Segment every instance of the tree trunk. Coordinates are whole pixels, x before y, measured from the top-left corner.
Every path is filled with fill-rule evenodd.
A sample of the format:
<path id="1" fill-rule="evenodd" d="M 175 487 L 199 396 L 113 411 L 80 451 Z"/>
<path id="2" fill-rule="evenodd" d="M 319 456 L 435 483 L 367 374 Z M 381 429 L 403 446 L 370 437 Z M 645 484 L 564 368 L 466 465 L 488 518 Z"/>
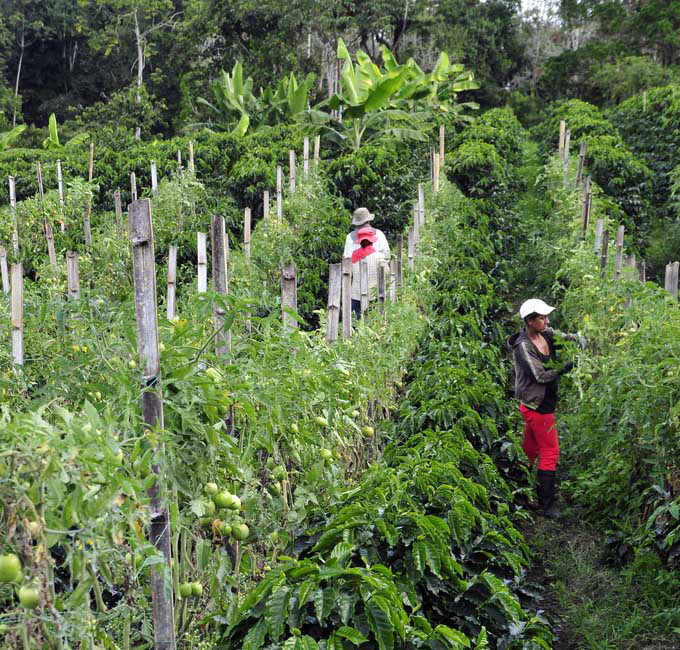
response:
<path id="1" fill-rule="evenodd" d="M 16 125 L 16 112 L 21 71 L 23 59 L 25 48 L 25 32 L 23 26 L 22 27 L 21 39 L 20 46 L 20 56 L 17 69 L 17 73 L 15 85 L 15 90 L 13 112 L 12 126 L 15 127 Z"/>
<path id="2" fill-rule="evenodd" d="M 137 61 L 137 89 L 136 100 L 139 105 L 141 102 L 141 96 L 140 89 L 143 83 L 144 56 L 144 39 L 140 31 L 137 10 L 135 8 L 134 13 L 135 34 L 137 49 L 138 60 Z M 135 139 L 137 140 L 141 139 L 141 128 L 138 124 L 135 131 Z"/>

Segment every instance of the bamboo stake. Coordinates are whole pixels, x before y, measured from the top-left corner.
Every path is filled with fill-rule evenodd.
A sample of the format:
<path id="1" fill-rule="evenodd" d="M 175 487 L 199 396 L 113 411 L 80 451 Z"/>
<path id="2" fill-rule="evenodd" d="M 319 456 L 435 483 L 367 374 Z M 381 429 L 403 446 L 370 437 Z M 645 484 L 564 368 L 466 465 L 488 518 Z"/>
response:
<path id="1" fill-rule="evenodd" d="M 122 204 L 120 188 L 117 188 L 114 192 L 114 204 L 116 223 L 121 225 L 122 221 Z"/>
<path id="2" fill-rule="evenodd" d="M 69 299 L 76 300 L 80 298 L 80 285 L 79 278 L 78 257 L 76 251 L 68 251 L 66 255 L 67 277 L 67 295 Z"/>
<path id="3" fill-rule="evenodd" d="M 339 322 L 341 299 L 341 290 L 342 268 L 342 264 L 329 264 L 329 285 L 327 311 L 327 327 L 326 338 L 327 342 L 331 343 L 336 341 L 338 337 Z"/>
<path id="4" fill-rule="evenodd" d="M 141 370 L 142 396 L 142 408 L 145 430 L 156 434 L 164 429 L 156 296 L 156 277 L 154 261 L 154 245 L 150 201 L 146 199 L 130 203 L 128 212 L 129 230 L 132 249 L 138 353 Z M 149 488 L 150 512 L 149 541 L 164 556 L 164 563 L 151 566 L 150 582 L 153 610 L 154 646 L 156 650 L 175 650 L 174 608 L 172 583 L 171 528 L 168 504 L 160 478 Z M 160 440 L 156 444 L 156 458 L 164 457 L 162 436 L 152 435 L 151 439 Z M 158 464 L 154 463 L 151 470 L 159 477 L 164 475 Z"/>
<path id="5" fill-rule="evenodd" d="M 393 259 L 394 260 L 390 260 L 390 302 L 396 302 L 397 298 L 397 286 L 396 282 L 397 274 L 397 261 Z"/>
<path id="6" fill-rule="evenodd" d="M 91 200 L 88 200 L 88 203 L 83 214 L 83 226 L 84 238 L 86 247 L 90 248 L 92 243 L 91 226 L 90 220 L 91 204 Z"/>
<path id="7" fill-rule="evenodd" d="M 643 260 L 641 260 L 640 265 L 640 269 L 639 274 L 640 282 L 644 284 L 646 281 L 646 262 Z"/>
<path id="8" fill-rule="evenodd" d="M 678 283 L 680 267 L 680 262 L 676 261 L 671 264 L 671 293 L 674 299 L 677 301 L 678 295 Z"/>
<path id="9" fill-rule="evenodd" d="M 49 261 L 52 268 L 55 273 L 58 271 L 58 267 L 55 248 L 53 231 L 52 226 L 48 221 L 45 225 L 45 232 L 47 244 L 48 254 Z"/>
<path id="10" fill-rule="evenodd" d="M 413 207 L 413 238 L 414 244 L 419 241 L 420 220 L 418 203 L 416 200 Z"/>
<path id="11" fill-rule="evenodd" d="M 624 225 L 619 225 L 617 232 L 616 247 L 615 270 L 615 280 L 620 280 L 622 267 L 623 257 L 623 250 L 625 227 Z"/>
<path id="12" fill-rule="evenodd" d="M 418 206 L 419 214 L 420 226 L 423 226 L 425 222 L 425 208 L 424 191 L 423 184 L 419 182 L 418 187 Z"/>
<path id="13" fill-rule="evenodd" d="M 434 152 L 434 167 L 433 190 L 436 195 L 439 191 L 440 173 L 440 158 L 439 153 Z"/>
<path id="14" fill-rule="evenodd" d="M 37 161 L 36 166 L 36 173 L 39 192 L 40 200 L 44 212 L 44 191 L 42 170 L 40 161 Z"/>
<path id="15" fill-rule="evenodd" d="M 602 250 L 600 262 L 600 273 L 601 277 L 604 277 L 606 272 L 607 257 L 608 249 L 609 231 L 605 230 L 603 234 L 602 245 Z"/>
<path id="16" fill-rule="evenodd" d="M 289 150 L 289 170 L 290 186 L 290 190 L 291 194 L 295 192 L 296 188 L 296 155 L 294 150 Z"/>
<path id="17" fill-rule="evenodd" d="M 193 176 L 195 175 L 195 167 L 194 152 L 193 141 L 190 140 L 188 144 L 189 154 L 189 158 L 188 169 L 189 173 Z"/>
<path id="18" fill-rule="evenodd" d="M 14 176 L 9 176 L 8 183 L 9 181 L 9 190 L 10 206 L 13 225 L 12 240 L 13 248 L 15 256 L 18 256 L 19 252 L 19 230 L 17 212 L 15 181 Z"/>
<path id="19" fill-rule="evenodd" d="M 131 184 L 131 191 L 132 201 L 136 201 L 137 199 L 137 190 L 136 177 L 135 172 L 131 172 L 130 176 Z"/>
<path id="20" fill-rule="evenodd" d="M 168 265 L 167 288 L 167 310 L 166 314 L 168 320 L 172 320 L 175 316 L 176 294 L 176 278 L 177 256 L 177 245 L 170 245 L 168 253 Z"/>
<path id="21" fill-rule="evenodd" d="M 89 155 L 88 178 L 88 182 L 91 183 L 93 179 L 94 163 L 94 144 L 92 141 L 89 146 Z"/>
<path id="22" fill-rule="evenodd" d="M 10 284 L 8 268 L 7 255 L 6 251 L 4 247 L 0 247 L 0 274 L 2 281 L 2 289 L 5 294 L 10 294 Z"/>
<path id="23" fill-rule="evenodd" d="M 278 224 L 282 222 L 283 205 L 282 190 L 282 166 L 277 166 L 276 193 L 276 203 Z"/>
<path id="24" fill-rule="evenodd" d="M 443 123 L 439 127 L 439 152 L 440 164 L 444 164 L 445 152 L 445 127 Z"/>
<path id="25" fill-rule="evenodd" d="M 564 147 L 566 132 L 566 122 L 561 119 L 559 127 L 559 138 L 558 151 L 560 159 L 563 160 L 564 158 Z"/>
<path id="26" fill-rule="evenodd" d="M 22 264 L 18 263 L 11 266 L 11 306 L 10 310 L 11 316 L 12 338 L 12 352 L 13 362 L 17 365 L 23 366 L 24 362 L 23 331 L 24 327 L 23 316 L 23 273 Z"/>
<path id="27" fill-rule="evenodd" d="M 565 135 L 565 140 L 563 162 L 563 166 L 564 182 L 566 186 L 568 179 L 569 162 L 570 152 L 570 140 L 571 134 L 569 129 L 567 129 Z"/>
<path id="28" fill-rule="evenodd" d="M 229 245 L 226 232 L 224 217 L 213 215 L 211 226 L 212 248 L 212 266 L 213 288 L 215 292 L 224 295 L 229 293 L 228 263 L 229 259 Z M 217 333 L 215 337 L 216 347 L 216 354 L 221 357 L 225 357 L 231 354 L 231 328 L 224 329 L 225 308 L 216 303 L 213 307 L 215 326 Z M 231 423 L 233 427 L 233 418 Z"/>
<path id="29" fill-rule="evenodd" d="M 283 267 L 281 285 L 282 317 L 284 333 L 289 333 L 297 329 L 297 320 L 285 310 L 289 309 L 297 312 L 297 291 L 296 268 L 294 264 L 288 264 Z"/>
<path id="30" fill-rule="evenodd" d="M 251 210 L 249 207 L 244 209 L 244 253 L 246 261 L 249 261 L 251 256 Z"/>
<path id="31" fill-rule="evenodd" d="M 433 145 L 431 145 L 430 148 L 429 163 L 430 161 L 430 180 L 432 184 L 433 186 L 434 184 L 434 177 L 435 173 L 434 166 L 434 159 L 435 149 Z"/>
<path id="32" fill-rule="evenodd" d="M 343 338 L 349 338 L 352 334 L 352 321 L 351 298 L 351 274 L 352 266 L 351 257 L 346 257 L 342 259 L 341 270 L 342 274 L 341 285 L 341 304 L 343 329 L 342 330 Z"/>
<path id="33" fill-rule="evenodd" d="M 665 265 L 665 277 L 664 288 L 667 292 L 671 293 L 671 282 L 672 266 L 670 262 Z"/>
<path id="34" fill-rule="evenodd" d="M 385 264 L 379 264 L 377 271 L 377 295 L 380 312 L 383 317 L 385 314 L 386 291 L 385 272 Z"/>
<path id="35" fill-rule="evenodd" d="M 314 142 L 314 165 L 316 169 L 319 165 L 320 159 L 320 139 L 321 141 L 320 135 L 316 135 Z"/>
<path id="36" fill-rule="evenodd" d="M 65 204 L 64 194 L 63 179 L 61 163 L 61 160 L 57 160 L 57 172 L 58 186 L 60 206 L 61 204 L 62 208 Z"/>
<path id="37" fill-rule="evenodd" d="M 207 292 L 207 257 L 206 234 L 202 232 L 197 232 L 197 290 L 199 293 L 203 293 Z"/>
<path id="38" fill-rule="evenodd" d="M 360 303 L 361 319 L 364 320 L 369 306 L 368 262 L 364 259 L 359 263 L 360 281 Z"/>
<path id="39" fill-rule="evenodd" d="M 263 204 L 263 218 L 265 221 L 269 221 L 270 215 L 270 198 L 269 191 L 265 189 L 264 193 Z"/>
<path id="40" fill-rule="evenodd" d="M 309 176 L 309 138 L 305 136 L 303 143 L 303 170 L 304 180 L 308 180 Z"/>
<path id="41" fill-rule="evenodd" d="M 156 195 L 158 191 L 158 182 L 156 162 L 155 160 L 151 160 L 150 164 L 151 168 L 151 187 L 153 195 Z"/>
<path id="42" fill-rule="evenodd" d="M 583 141 L 580 145 L 580 147 L 578 163 L 576 179 L 576 187 L 581 183 L 583 173 L 584 165 L 587 149 L 587 142 Z"/>
<path id="43" fill-rule="evenodd" d="M 413 270 L 414 266 L 415 238 L 415 228 L 413 227 L 408 230 L 408 241 L 407 245 L 408 253 L 408 268 Z"/>
<path id="44" fill-rule="evenodd" d="M 396 280 L 397 284 L 397 288 L 401 288 L 403 281 L 403 235 L 399 234 L 397 237 L 396 257 L 397 267 L 397 276 Z"/>
<path id="45" fill-rule="evenodd" d="M 596 224 L 596 228 L 594 246 L 594 253 L 597 254 L 600 250 L 600 246 L 601 244 L 604 225 L 604 221 L 599 218 Z"/>

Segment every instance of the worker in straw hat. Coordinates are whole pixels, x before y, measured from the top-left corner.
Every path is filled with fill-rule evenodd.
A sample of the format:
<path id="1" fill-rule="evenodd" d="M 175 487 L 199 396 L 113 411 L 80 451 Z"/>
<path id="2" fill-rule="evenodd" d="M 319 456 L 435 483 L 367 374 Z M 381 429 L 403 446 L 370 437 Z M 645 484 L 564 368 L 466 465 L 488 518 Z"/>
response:
<path id="1" fill-rule="evenodd" d="M 361 247 L 358 238 L 358 232 L 362 229 L 367 229 L 372 231 L 376 237 L 373 247 L 382 257 L 384 261 L 389 261 L 390 257 L 390 248 L 386 238 L 382 231 L 371 226 L 370 223 L 374 219 L 374 215 L 366 207 L 359 207 L 353 212 L 351 224 L 353 230 L 347 235 L 344 248 L 343 257 L 352 257 L 353 252 Z"/>
<path id="2" fill-rule="evenodd" d="M 560 347 L 558 339 L 577 341 L 584 350 L 586 344 L 585 339 L 578 335 L 563 333 L 549 327 L 549 315 L 556 309 L 535 297 L 522 303 L 519 312 L 525 326 L 520 332 L 509 337 L 508 343 L 512 350 L 515 375 L 515 395 L 520 401 L 519 408 L 525 423 L 523 447 L 532 469 L 538 457 L 537 487 L 538 513 L 546 517 L 555 518 L 560 515 L 555 507 L 555 491 L 556 469 L 559 456 L 559 446 L 555 420 L 559 377 L 574 368 L 572 361 L 557 366 L 557 353 Z"/>

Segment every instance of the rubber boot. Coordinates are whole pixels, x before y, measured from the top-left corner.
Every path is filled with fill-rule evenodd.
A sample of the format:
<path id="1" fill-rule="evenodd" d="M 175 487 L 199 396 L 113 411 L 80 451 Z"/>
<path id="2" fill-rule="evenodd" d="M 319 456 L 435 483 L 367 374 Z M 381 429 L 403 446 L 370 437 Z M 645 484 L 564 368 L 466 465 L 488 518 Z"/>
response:
<path id="1" fill-rule="evenodd" d="M 555 470 L 538 470 L 537 476 L 538 480 L 537 490 L 539 507 L 537 511 L 539 515 L 554 519 L 559 518 L 559 512 L 555 505 L 555 488 L 556 474 Z"/>

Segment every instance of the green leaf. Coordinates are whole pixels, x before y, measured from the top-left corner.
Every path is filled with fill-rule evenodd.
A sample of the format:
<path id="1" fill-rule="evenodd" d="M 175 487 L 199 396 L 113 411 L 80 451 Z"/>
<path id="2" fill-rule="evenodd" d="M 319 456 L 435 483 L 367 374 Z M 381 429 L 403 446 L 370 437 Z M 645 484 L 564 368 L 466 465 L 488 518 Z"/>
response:
<path id="1" fill-rule="evenodd" d="M 283 633 L 285 621 L 288 615 L 288 604 L 290 596 L 290 588 L 287 586 L 281 586 L 275 591 L 274 591 L 268 600 L 265 609 L 265 618 L 271 636 L 274 640 L 278 640 Z"/>
<path id="2" fill-rule="evenodd" d="M 475 643 L 475 650 L 487 650 L 489 647 L 487 635 L 486 627 L 482 626 Z"/>
<path id="3" fill-rule="evenodd" d="M 353 627 L 343 626 L 336 630 L 336 634 L 348 640 L 355 645 L 359 645 L 363 643 L 368 642 L 369 639 L 363 635 L 360 631 Z"/>
<path id="4" fill-rule="evenodd" d="M 264 619 L 260 619 L 257 624 L 250 628 L 243 640 L 242 646 L 242 650 L 258 650 L 264 643 L 267 629 L 266 624 Z"/>
<path id="5" fill-rule="evenodd" d="M 337 47 L 337 58 L 343 60 L 347 61 L 351 60 L 350 55 L 342 38 L 339 37 Z"/>
<path id="6" fill-rule="evenodd" d="M 240 118 L 236 126 L 232 131 L 232 134 L 238 137 L 243 137 L 247 131 L 250 124 L 250 119 L 247 114 L 243 113 Z"/>
<path id="7" fill-rule="evenodd" d="M 440 635 L 449 642 L 449 647 L 453 650 L 461 650 L 465 648 L 470 648 L 471 644 L 469 639 L 466 635 L 459 631 L 451 628 L 445 625 L 438 625 L 435 629 L 435 633 Z"/>
<path id="8" fill-rule="evenodd" d="M 371 601 L 368 601 L 365 606 L 368 623 L 378 643 L 380 650 L 392 650 L 394 647 L 394 638 L 393 627 L 387 615 L 380 607 Z"/>

